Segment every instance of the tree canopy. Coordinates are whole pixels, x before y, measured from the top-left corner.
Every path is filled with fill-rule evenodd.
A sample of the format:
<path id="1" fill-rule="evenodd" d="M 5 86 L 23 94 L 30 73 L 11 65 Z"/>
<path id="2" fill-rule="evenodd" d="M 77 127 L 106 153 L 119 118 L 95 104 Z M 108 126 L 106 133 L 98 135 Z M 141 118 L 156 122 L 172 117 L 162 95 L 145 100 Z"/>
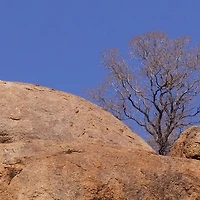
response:
<path id="1" fill-rule="evenodd" d="M 129 42 L 129 47 L 128 54 L 124 56 L 121 55 L 118 49 L 105 50 L 102 54 L 102 67 L 107 70 L 107 74 L 104 80 L 96 87 L 89 92 L 90 98 L 121 120 L 132 120 L 139 125 L 144 128 L 145 131 L 151 135 L 157 145 L 159 154 L 165 155 L 170 144 L 170 137 L 180 129 L 196 123 L 200 112 L 200 106 L 197 100 L 199 96 L 200 90 L 199 84 L 200 80 L 200 45 L 191 46 L 190 37 L 169 38 L 164 32 L 155 31 L 150 33 L 146 33 L 139 36 L 134 36 Z"/>

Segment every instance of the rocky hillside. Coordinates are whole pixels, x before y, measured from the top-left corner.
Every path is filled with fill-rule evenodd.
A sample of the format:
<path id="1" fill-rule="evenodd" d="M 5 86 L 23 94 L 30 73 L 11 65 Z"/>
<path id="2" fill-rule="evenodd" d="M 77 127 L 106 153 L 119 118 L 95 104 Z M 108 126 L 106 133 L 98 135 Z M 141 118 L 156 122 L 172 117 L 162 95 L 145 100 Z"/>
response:
<path id="1" fill-rule="evenodd" d="M 0 81 L 0 107 L 1 111 L 0 120 L 0 199 L 5 200 L 123 200 L 142 200 L 185 199 L 187 200 L 200 199 L 200 161 L 185 158 L 165 157 L 157 155 L 140 137 L 133 133 L 122 123 L 110 114 L 102 109 L 79 97 L 73 95 L 34 85 Z"/>

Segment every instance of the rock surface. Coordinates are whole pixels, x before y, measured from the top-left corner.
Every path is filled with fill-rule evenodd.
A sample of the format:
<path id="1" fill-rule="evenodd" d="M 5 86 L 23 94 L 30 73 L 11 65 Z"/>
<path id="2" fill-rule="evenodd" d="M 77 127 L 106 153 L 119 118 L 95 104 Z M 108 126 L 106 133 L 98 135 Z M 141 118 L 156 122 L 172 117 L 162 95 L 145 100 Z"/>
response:
<path id="1" fill-rule="evenodd" d="M 130 147 L 138 149 L 144 149 L 148 151 L 153 151 L 139 136 L 135 134 L 122 123 L 106 111 L 91 103 L 81 98 L 74 95 L 53 90 L 53 89 L 46 88 L 35 85 L 7 82 L 0 82 L 0 110 L 1 114 L 0 119 L 0 143 L 8 143 L 37 140 L 51 140 L 54 142 L 84 142 L 91 143 L 95 142 L 113 145 Z"/>
<path id="2" fill-rule="evenodd" d="M 200 126 L 195 126 L 193 127 L 192 127 L 183 132 L 180 137 L 174 144 L 171 150 L 170 155 L 170 156 L 187 158 L 191 159 L 195 159 L 200 160 Z"/>
<path id="3" fill-rule="evenodd" d="M 102 109 L 79 97 L 69 94 L 34 85 L 8 82 L 0 82 L 0 107 L 1 111 L 0 124 L 0 199 L 5 200 L 123 200 L 155 200 L 172 199 L 200 200 L 200 161 L 181 158 L 159 156 L 140 138 L 114 117 Z"/>

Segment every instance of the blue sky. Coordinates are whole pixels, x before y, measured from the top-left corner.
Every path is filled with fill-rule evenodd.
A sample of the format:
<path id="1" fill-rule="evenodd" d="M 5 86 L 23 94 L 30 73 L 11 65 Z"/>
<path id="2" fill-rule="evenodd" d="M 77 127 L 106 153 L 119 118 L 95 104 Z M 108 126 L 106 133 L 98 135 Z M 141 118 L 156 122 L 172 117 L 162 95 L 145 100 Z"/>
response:
<path id="1" fill-rule="evenodd" d="M 200 0 L 194 0 L 192 1 L 186 0 L 103 0 L 6 0 L 0 0 L 0 7 L 0 65 L 1 69 L 0 78 L 2 80 L 16 81 L 34 83 L 83 96 L 83 88 L 92 87 L 102 80 L 104 72 L 100 70 L 100 52 L 108 48 L 119 48 L 126 51 L 128 41 L 132 35 L 137 35 L 155 30 L 160 30 L 165 32 L 171 37 L 176 37 L 184 35 L 189 35 L 194 43 L 200 42 L 200 29 L 199 25 L 200 15 Z"/>

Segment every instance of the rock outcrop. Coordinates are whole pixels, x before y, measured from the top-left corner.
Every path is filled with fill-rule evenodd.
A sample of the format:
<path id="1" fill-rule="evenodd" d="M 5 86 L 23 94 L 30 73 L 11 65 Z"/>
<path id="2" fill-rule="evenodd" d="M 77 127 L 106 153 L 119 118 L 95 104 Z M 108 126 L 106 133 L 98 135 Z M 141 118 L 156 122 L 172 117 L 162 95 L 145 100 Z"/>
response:
<path id="1" fill-rule="evenodd" d="M 187 158 L 191 159 L 195 159 L 200 160 L 200 126 L 195 126 L 189 128 L 182 133 L 180 137 L 174 144 L 171 150 L 170 155 L 170 156 Z"/>
<path id="2" fill-rule="evenodd" d="M 138 136 L 132 132 L 122 123 L 110 114 L 98 107 L 79 97 L 73 95 L 34 85 L 8 82 L 0 82 L 0 109 L 1 113 L 0 118 L 0 199 L 5 200 L 123 200 L 157 200 L 172 199 L 200 200 L 200 161 L 181 158 L 159 156 Z"/>
<path id="3" fill-rule="evenodd" d="M 74 95 L 53 90 L 35 85 L 17 83 L 7 82 L 0 82 L 0 139 L 0 143 L 9 143 L 30 141 L 37 140 L 50 140 L 54 142 L 72 142 L 93 143 L 93 142 L 107 144 L 113 146 L 124 146 L 138 149 L 142 149 L 153 152 L 153 150 L 137 135 L 132 133 L 132 131 L 110 114 L 97 106 L 81 98 Z"/>

